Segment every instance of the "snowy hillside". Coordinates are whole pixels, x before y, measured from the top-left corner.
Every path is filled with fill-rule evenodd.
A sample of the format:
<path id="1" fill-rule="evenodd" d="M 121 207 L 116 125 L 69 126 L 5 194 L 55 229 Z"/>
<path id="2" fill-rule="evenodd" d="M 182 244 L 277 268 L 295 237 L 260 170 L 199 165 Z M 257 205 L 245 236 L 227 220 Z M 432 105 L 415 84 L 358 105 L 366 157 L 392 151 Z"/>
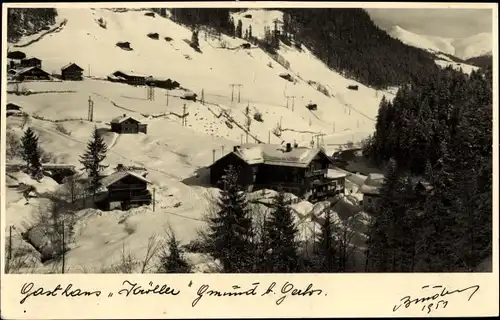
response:
<path id="1" fill-rule="evenodd" d="M 491 33 L 482 33 L 464 38 L 445 38 L 433 36 L 417 34 L 406 30 L 398 26 L 395 26 L 387 32 L 393 37 L 408 45 L 424 49 L 434 53 L 439 53 L 440 52 L 452 55 L 463 60 L 487 54 L 492 52 L 492 48 L 493 42 Z"/>
<path id="2" fill-rule="evenodd" d="M 217 191 L 206 185 L 206 167 L 240 143 L 259 141 L 277 143 L 294 140 L 308 145 L 316 134 L 325 134 L 321 140 L 330 154 L 342 143 L 359 142 L 373 132 L 379 103 L 383 95 L 392 99 L 393 94 L 372 89 L 332 71 L 306 49 L 299 51 L 293 47 L 281 46 L 279 57 L 281 64 L 259 48 L 242 49 L 244 40 L 223 36 L 221 40 L 213 39 L 201 31 L 199 38 L 201 52 L 197 52 L 188 44 L 192 34 L 189 29 L 161 16 L 147 16 L 144 11 L 117 12 L 105 9 L 58 9 L 59 27 L 46 34 L 33 35 L 9 46 L 11 50 L 19 50 L 42 60 L 42 68 L 50 73 L 59 73 L 62 66 L 72 61 L 85 69 L 83 81 L 65 81 L 25 82 L 20 86 L 36 94 L 14 95 L 17 85 L 9 83 L 7 100 L 20 105 L 29 116 L 27 124 L 20 118 L 10 117 L 7 126 L 12 133 L 19 136 L 28 124 L 38 133 L 41 147 L 51 158 L 52 162 L 77 165 L 94 125 L 104 133 L 109 150 L 106 162 L 113 166 L 119 163 L 145 167 L 156 191 L 156 212 L 149 206 L 125 212 L 80 212 L 76 244 L 67 255 L 73 270 L 84 267 L 95 268 L 116 256 L 125 244 L 139 257 L 145 253 L 149 235 L 162 232 L 169 223 L 184 243 L 194 239 L 208 205 L 207 197 Z M 205 103 L 182 100 L 183 90 L 166 91 L 156 87 L 153 100 L 148 100 L 146 88 L 106 81 L 106 76 L 118 70 L 123 70 L 175 80 L 184 88 L 204 97 Z M 17 190 L 8 189 L 7 221 L 16 225 L 22 224 L 17 217 L 25 217 L 38 211 L 37 200 L 27 204 Z M 111 119 L 124 114 L 132 116 L 149 125 L 147 134 L 117 136 L 108 130 Z M 280 12 L 251 10 L 240 14 L 245 27 L 251 25 L 257 37 L 278 16 Z M 252 120 L 248 137 L 244 128 L 246 119 L 244 109 L 249 106 Z M 94 122 L 87 121 L 89 99 L 94 103 Z M 129 41 L 133 51 L 126 51 L 116 46 L 119 41 Z M 230 84 L 242 84 L 239 102 L 237 87 L 232 101 Z M 180 116 L 186 106 L 186 126 L 181 125 Z M 305 106 L 309 103 L 317 104 L 317 110 L 311 111 Z M 159 33 L 159 40 L 149 38 L 147 33 Z M 262 115 L 262 123 L 252 118 L 257 112 Z M 284 60 L 289 63 L 289 70 L 282 66 Z M 347 86 L 358 86 L 358 90 L 349 90 Z M 293 81 L 282 78 L 287 73 Z M 251 18 L 244 18 L 244 14 L 251 14 Z"/>

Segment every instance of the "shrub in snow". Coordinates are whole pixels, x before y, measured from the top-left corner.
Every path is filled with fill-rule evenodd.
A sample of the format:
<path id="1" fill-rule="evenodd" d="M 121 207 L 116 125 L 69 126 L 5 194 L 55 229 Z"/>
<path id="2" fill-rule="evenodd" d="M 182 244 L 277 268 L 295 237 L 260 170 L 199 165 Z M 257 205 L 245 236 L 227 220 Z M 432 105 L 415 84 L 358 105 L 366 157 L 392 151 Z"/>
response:
<path id="1" fill-rule="evenodd" d="M 325 86 L 321 84 L 317 84 L 317 90 L 323 94 L 328 97 L 332 97 L 331 96 L 328 90 Z"/>
<path id="2" fill-rule="evenodd" d="M 282 129 L 280 123 L 277 123 L 275 127 L 273 128 L 272 132 L 275 136 L 280 137 L 281 137 L 282 131 Z"/>
<path id="3" fill-rule="evenodd" d="M 134 224 L 129 223 L 131 222 L 126 221 L 124 226 L 124 230 L 126 231 L 128 235 L 130 235 L 136 232 L 137 228 L 138 227 Z"/>
<path id="4" fill-rule="evenodd" d="M 168 42 L 173 41 L 173 38 L 166 36 L 168 37 L 164 37 L 164 41 L 165 40 Z"/>
<path id="5" fill-rule="evenodd" d="M 253 117 L 254 119 L 255 120 L 259 122 L 263 122 L 262 114 L 258 111 L 256 112 L 255 113 Z"/>
<path id="6" fill-rule="evenodd" d="M 159 34 L 157 33 L 148 33 L 147 36 L 152 39 L 157 40 L 159 39 Z"/>
<path id="7" fill-rule="evenodd" d="M 6 132 L 6 156 L 7 160 L 11 160 L 19 156 L 21 156 L 21 150 L 22 150 L 20 141 L 13 131 L 10 130 Z"/>
<path id="8" fill-rule="evenodd" d="M 107 28 L 107 24 L 105 20 L 102 17 L 98 19 L 97 18 L 97 22 L 99 26 L 105 29 Z"/>
<path id="9" fill-rule="evenodd" d="M 56 130 L 66 135 L 70 135 L 70 133 L 62 124 L 58 123 L 56 126 Z"/>

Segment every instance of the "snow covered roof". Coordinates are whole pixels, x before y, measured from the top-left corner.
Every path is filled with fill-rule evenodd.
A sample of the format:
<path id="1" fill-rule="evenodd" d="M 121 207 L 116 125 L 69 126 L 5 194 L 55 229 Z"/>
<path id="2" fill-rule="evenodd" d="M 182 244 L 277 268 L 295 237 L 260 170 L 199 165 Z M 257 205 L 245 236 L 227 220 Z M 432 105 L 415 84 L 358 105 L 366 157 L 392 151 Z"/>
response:
<path id="1" fill-rule="evenodd" d="M 49 73 L 40 68 L 35 66 L 30 66 L 32 67 L 28 67 L 17 70 L 16 76 L 17 75 L 19 75 L 25 73 L 34 69 L 38 69 L 43 72 L 47 74 L 48 76 L 49 74 Z"/>
<path id="2" fill-rule="evenodd" d="M 370 173 L 364 182 L 359 191 L 360 192 L 364 194 L 378 195 L 380 192 L 380 187 L 381 187 L 384 180 L 384 176 L 383 174 L 375 173 Z"/>
<path id="3" fill-rule="evenodd" d="M 244 144 L 235 149 L 237 150 L 232 152 L 249 164 L 266 164 L 283 166 L 302 167 L 306 167 L 314 158 L 318 154 L 323 151 L 319 148 L 299 147 L 293 148 L 287 152 L 285 146 L 274 144 Z"/>
<path id="4" fill-rule="evenodd" d="M 124 115 L 112 119 L 111 123 L 118 124 L 119 124 L 125 121 L 126 120 L 131 119 L 135 121 L 140 123 L 140 121 L 131 116 L 127 116 L 125 113 Z"/>
<path id="5" fill-rule="evenodd" d="M 117 76 L 117 74 L 122 74 L 126 76 L 133 77 L 149 78 L 153 78 L 152 77 L 151 75 L 142 74 L 133 72 L 134 71 L 128 71 L 118 70 L 114 72 L 113 75 Z"/>
<path id="6" fill-rule="evenodd" d="M 70 63 L 62 67 L 61 70 L 64 70 L 74 65 L 75 66 L 79 69 L 83 71 L 83 68 L 82 68 L 75 63 L 71 62 Z"/>
<path id="7" fill-rule="evenodd" d="M 344 172 L 339 170 L 333 169 L 328 169 L 327 178 L 330 179 L 334 179 L 345 178 L 347 175 L 348 174 Z"/>
<path id="8" fill-rule="evenodd" d="M 127 176 L 132 176 L 138 179 L 147 183 L 151 183 L 150 181 L 141 175 L 133 172 L 127 171 L 117 171 L 102 179 L 100 184 L 104 187 L 108 187 L 119 181 Z"/>

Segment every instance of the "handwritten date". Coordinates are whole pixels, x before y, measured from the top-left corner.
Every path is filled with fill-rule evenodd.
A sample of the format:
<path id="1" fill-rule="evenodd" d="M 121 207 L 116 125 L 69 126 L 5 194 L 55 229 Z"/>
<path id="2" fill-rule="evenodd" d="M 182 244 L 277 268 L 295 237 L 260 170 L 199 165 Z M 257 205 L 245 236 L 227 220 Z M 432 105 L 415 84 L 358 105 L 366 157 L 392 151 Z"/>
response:
<path id="1" fill-rule="evenodd" d="M 422 306 L 421 311 L 427 311 L 427 315 L 433 311 L 443 308 L 443 309 L 447 307 L 449 302 L 445 297 L 454 294 L 466 292 L 469 292 L 469 296 L 467 301 L 470 301 L 474 294 L 479 290 L 480 286 L 478 285 L 474 285 L 466 288 L 449 291 L 445 286 L 439 285 L 433 286 L 432 288 L 428 284 L 420 289 L 437 289 L 434 294 L 422 297 L 417 298 L 413 298 L 410 296 L 406 296 L 400 299 L 401 304 L 393 306 L 393 312 L 395 312 L 403 306 L 406 309 L 412 306 Z"/>

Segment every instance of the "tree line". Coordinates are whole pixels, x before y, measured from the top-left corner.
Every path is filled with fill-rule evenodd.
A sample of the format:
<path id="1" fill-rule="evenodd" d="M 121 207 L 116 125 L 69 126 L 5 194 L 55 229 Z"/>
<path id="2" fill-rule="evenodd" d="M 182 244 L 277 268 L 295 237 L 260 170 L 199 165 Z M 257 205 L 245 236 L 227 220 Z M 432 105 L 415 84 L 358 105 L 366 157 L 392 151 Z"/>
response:
<path id="1" fill-rule="evenodd" d="M 57 15 L 57 10 L 54 8 L 7 8 L 7 37 L 9 42 L 17 42 L 22 36 L 36 33 L 42 30 L 46 27 L 55 24 L 55 19 Z"/>
<path id="2" fill-rule="evenodd" d="M 403 86 L 392 102 L 384 98 L 381 102 L 374 135 L 365 146 L 364 153 L 374 163 L 386 166 L 385 182 L 381 191 L 380 201 L 374 212 L 375 220 L 370 229 L 369 254 L 370 270 L 376 272 L 394 271 L 399 272 L 461 272 L 471 271 L 492 254 L 492 109 L 492 69 L 474 71 L 468 76 L 451 68 L 447 68 L 436 76 L 431 76 L 422 86 Z M 414 191 L 415 178 L 427 182 L 429 191 L 424 198 Z"/>

